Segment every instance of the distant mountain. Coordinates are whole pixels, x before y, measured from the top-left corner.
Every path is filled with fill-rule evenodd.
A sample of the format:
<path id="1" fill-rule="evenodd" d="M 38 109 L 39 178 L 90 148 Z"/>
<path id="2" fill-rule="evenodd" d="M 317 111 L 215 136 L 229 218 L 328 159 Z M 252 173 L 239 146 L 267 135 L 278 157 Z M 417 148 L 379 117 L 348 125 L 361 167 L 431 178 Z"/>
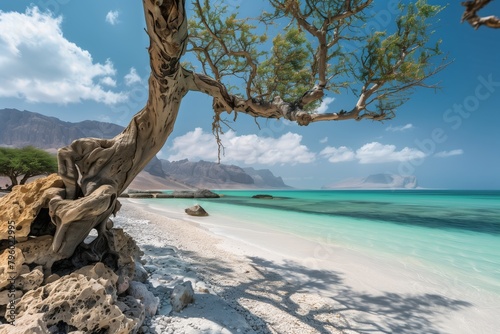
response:
<path id="1" fill-rule="evenodd" d="M 0 146 L 8 146 L 17 147 L 32 146 L 52 151 L 70 144 L 73 141 L 80 138 L 91 137 L 108 139 L 113 137 L 123 131 L 124 127 L 111 123 L 95 121 L 84 121 L 76 123 L 62 121 L 55 117 L 51 117 L 28 111 L 21 111 L 14 109 L 0 109 Z M 161 169 L 161 163 L 155 156 L 146 167 L 145 170 L 155 176 L 165 177 L 165 175 Z"/>
<path id="2" fill-rule="evenodd" d="M 120 133 L 124 128 L 115 124 L 96 121 L 86 121 L 75 123 L 62 121 L 57 118 L 45 116 L 37 113 L 26 111 L 21 111 L 14 109 L 0 109 L 0 144 L 18 147 L 32 145 L 42 149 L 59 148 L 70 144 L 73 140 L 84 137 L 111 138 Z"/>
<path id="3" fill-rule="evenodd" d="M 243 169 L 254 181 L 254 185 L 260 188 L 291 188 L 285 184 L 282 178 L 274 175 L 270 170 L 266 169 L 256 170 L 253 167 L 243 168 Z"/>
<path id="4" fill-rule="evenodd" d="M 252 168 L 243 169 L 237 166 L 218 164 L 204 161 L 192 162 L 185 160 L 171 162 L 154 157 L 146 167 L 144 171 L 139 174 L 129 187 L 136 189 L 179 189 L 198 188 L 225 189 L 289 188 L 280 177 L 276 177 L 268 170 L 256 170 Z M 68 145 L 74 140 L 86 137 L 111 138 L 123 131 L 123 127 L 115 124 L 96 121 L 86 121 L 75 123 L 62 121 L 54 117 L 50 117 L 28 111 L 21 111 L 14 109 L 0 109 L 0 146 L 22 147 L 29 145 L 54 152 L 59 148 Z"/>
<path id="5" fill-rule="evenodd" d="M 256 170 L 252 168 L 247 168 L 243 169 L 234 165 L 227 165 L 204 161 L 192 162 L 186 159 L 181 161 L 170 162 L 166 160 L 161 160 L 163 169 L 168 176 L 172 178 L 199 188 L 224 189 L 266 189 L 277 188 L 282 189 L 290 187 L 285 184 L 281 178 L 273 175 L 272 172 L 266 169 L 262 170 Z"/>
<path id="6" fill-rule="evenodd" d="M 324 189 L 414 189 L 418 188 L 416 176 L 403 176 L 395 174 L 374 174 L 376 175 L 371 175 L 365 178 L 355 178 L 349 179 L 336 183 L 328 185 L 321 187 Z"/>

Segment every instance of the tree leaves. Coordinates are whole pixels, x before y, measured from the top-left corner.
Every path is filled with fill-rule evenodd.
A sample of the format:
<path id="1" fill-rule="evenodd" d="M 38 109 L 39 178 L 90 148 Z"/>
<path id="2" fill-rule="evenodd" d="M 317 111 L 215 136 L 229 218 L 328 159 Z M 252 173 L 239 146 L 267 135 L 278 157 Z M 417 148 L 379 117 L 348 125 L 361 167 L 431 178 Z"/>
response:
<path id="1" fill-rule="evenodd" d="M 57 172 L 57 158 L 45 151 L 30 146 L 19 149 L 13 148 L 0 148 L 0 175 L 6 176 L 11 179 L 12 185 L 17 185 L 17 177 L 24 176 L 21 180 L 20 184 L 24 184 L 30 177 Z"/>

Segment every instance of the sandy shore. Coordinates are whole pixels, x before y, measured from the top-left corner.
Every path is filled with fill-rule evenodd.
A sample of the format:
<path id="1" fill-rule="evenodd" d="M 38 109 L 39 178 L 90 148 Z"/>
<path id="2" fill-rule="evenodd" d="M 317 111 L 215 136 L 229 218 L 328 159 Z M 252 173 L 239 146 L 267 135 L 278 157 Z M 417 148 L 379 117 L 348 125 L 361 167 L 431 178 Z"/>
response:
<path id="1" fill-rule="evenodd" d="M 347 333 L 494 333 L 500 322 L 491 316 L 498 305 L 495 298 L 484 303 L 492 309 L 487 310 L 465 299 L 450 297 L 436 282 L 432 276 L 419 276 L 418 272 L 401 270 L 400 266 L 324 243 L 309 242 L 294 236 L 284 236 L 272 231 L 239 227 L 213 216 L 196 220 L 186 218 L 180 219 L 182 215 L 167 215 L 163 212 L 128 199 L 121 199 L 123 206 L 114 223 L 131 234 L 145 253 L 146 269 L 150 272 L 149 287 L 162 301 L 158 314 L 147 320 L 143 329 L 145 333 Z M 167 298 L 173 286 L 186 280 L 191 281 L 196 293 L 195 302 L 180 313 L 172 312 Z"/>

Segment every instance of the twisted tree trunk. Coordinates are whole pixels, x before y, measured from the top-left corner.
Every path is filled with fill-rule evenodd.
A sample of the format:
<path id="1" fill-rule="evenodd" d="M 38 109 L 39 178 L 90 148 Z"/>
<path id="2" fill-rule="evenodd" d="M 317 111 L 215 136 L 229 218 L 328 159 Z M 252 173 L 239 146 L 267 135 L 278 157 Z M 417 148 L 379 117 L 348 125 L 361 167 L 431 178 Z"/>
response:
<path id="1" fill-rule="evenodd" d="M 187 72 L 183 71 L 179 64 L 179 60 L 185 49 L 187 34 L 187 19 L 185 15 L 185 0 L 143 0 L 147 30 L 150 40 L 149 52 L 150 56 L 151 72 L 149 80 L 149 98 L 145 107 L 135 115 L 126 129 L 120 134 L 110 140 L 90 138 L 76 140 L 70 145 L 60 149 L 58 153 L 59 173 L 63 180 L 66 188 L 66 193 L 52 198 L 49 204 L 49 211 L 56 228 L 52 249 L 65 257 L 71 256 L 77 247 L 94 227 L 99 231 L 99 238 L 105 237 L 109 216 L 119 210 L 118 196 L 164 145 L 173 128 L 182 98 L 188 91 L 186 78 Z"/>

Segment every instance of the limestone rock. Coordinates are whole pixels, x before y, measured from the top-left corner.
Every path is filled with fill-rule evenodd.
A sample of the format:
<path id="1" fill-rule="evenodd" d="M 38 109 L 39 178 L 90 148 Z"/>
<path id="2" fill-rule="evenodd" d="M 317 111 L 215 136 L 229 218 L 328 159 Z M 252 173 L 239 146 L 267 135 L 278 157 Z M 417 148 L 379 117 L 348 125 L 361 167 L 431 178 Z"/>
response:
<path id="1" fill-rule="evenodd" d="M 43 268 L 40 266 L 34 269 L 30 272 L 20 275 L 16 280 L 15 284 L 16 288 L 23 291 L 27 291 L 35 289 L 39 287 L 43 283 L 44 279 Z"/>
<path id="2" fill-rule="evenodd" d="M 14 187 L 12 192 L 5 196 L 0 198 L 0 240 L 8 240 L 9 222 L 15 222 L 15 236 L 18 241 L 28 236 L 30 232 L 30 227 L 42 208 L 48 208 L 48 201 L 57 192 L 64 191 L 64 187 L 62 179 L 56 174 L 38 179 L 30 183 L 23 185 Z M 50 224 L 50 220 L 46 223 Z"/>
<path id="3" fill-rule="evenodd" d="M 52 251 L 52 245 L 53 237 L 49 235 L 46 235 L 34 238 L 33 238 L 21 243 L 18 243 L 16 246 L 21 249 L 25 259 L 25 264 L 35 264 L 44 266 L 45 269 L 51 268 L 53 263 L 58 260 L 62 259 L 61 255 Z"/>
<path id="4" fill-rule="evenodd" d="M 12 247 L 4 250 L 0 255 L 0 291 L 12 283 L 15 283 L 15 280 L 21 272 L 24 261 L 24 257 L 20 249 L 16 247 Z"/>
<path id="5" fill-rule="evenodd" d="M 160 301 L 158 297 L 154 296 L 147 288 L 143 283 L 132 281 L 127 291 L 129 295 L 139 300 L 143 303 L 147 316 L 152 316 L 156 314 Z"/>
<path id="6" fill-rule="evenodd" d="M 136 320 L 140 324 L 144 323 L 145 315 L 145 309 L 144 305 L 140 303 L 137 299 L 129 295 L 123 297 L 119 297 L 116 304 L 120 309 L 123 313 L 125 315 L 129 318 Z"/>
<path id="7" fill-rule="evenodd" d="M 23 293 L 22 291 L 18 290 L 13 291 L 5 290 L 0 292 L 0 305 L 6 305 L 13 299 L 18 299 L 22 297 Z M 12 299 L 12 295 L 14 295 L 13 297 Z"/>
<path id="8" fill-rule="evenodd" d="M 103 263 L 99 262 L 94 265 L 89 265 L 75 271 L 74 274 L 80 274 L 90 279 L 94 279 L 100 283 L 105 288 L 107 293 L 115 300 L 117 296 L 116 295 L 115 287 L 118 280 L 118 276 L 109 268 L 103 264 Z"/>
<path id="9" fill-rule="evenodd" d="M 142 264 L 136 261 L 135 264 L 135 272 L 134 279 L 132 280 L 137 281 L 143 283 L 145 283 L 147 280 L 149 275 L 148 273 Z"/>
<path id="10" fill-rule="evenodd" d="M 34 315 L 41 316 L 46 328 L 63 322 L 81 331 L 88 333 L 97 332 L 105 329 L 107 333 L 120 334 L 135 333 L 140 325 L 139 319 L 128 318 L 116 304 L 116 292 L 112 284 L 113 276 L 109 275 L 108 268 L 98 264 L 92 268 L 82 268 L 82 272 L 91 275 L 105 275 L 98 279 L 90 278 L 78 273 L 65 276 L 54 282 L 27 293 L 16 303 L 16 324 L 28 323 Z"/>
<path id="11" fill-rule="evenodd" d="M 186 307 L 186 306 L 194 301 L 194 291 L 192 285 L 190 281 L 186 281 L 181 284 L 175 286 L 170 297 L 170 300 L 174 311 L 179 312 Z"/>
<path id="12" fill-rule="evenodd" d="M 31 314 L 33 315 L 26 316 L 22 318 L 16 317 L 15 326 L 11 325 L 0 325 L 0 334 L 51 334 L 48 329 L 43 318 L 43 314 Z"/>
<path id="13" fill-rule="evenodd" d="M 108 240 L 110 244 L 110 247 L 114 253 L 118 255 L 117 265 L 119 269 L 115 272 L 120 276 L 120 284 L 123 288 L 118 289 L 120 294 L 128 288 L 128 282 L 133 280 L 136 274 L 136 266 L 135 261 L 139 261 L 143 254 L 144 254 L 137 245 L 131 236 L 124 232 L 123 229 L 115 228 L 110 230 L 111 236 Z"/>
<path id="14" fill-rule="evenodd" d="M 188 215 L 195 216 L 207 216 L 209 215 L 200 205 L 196 205 L 189 208 L 186 208 L 185 211 Z"/>

